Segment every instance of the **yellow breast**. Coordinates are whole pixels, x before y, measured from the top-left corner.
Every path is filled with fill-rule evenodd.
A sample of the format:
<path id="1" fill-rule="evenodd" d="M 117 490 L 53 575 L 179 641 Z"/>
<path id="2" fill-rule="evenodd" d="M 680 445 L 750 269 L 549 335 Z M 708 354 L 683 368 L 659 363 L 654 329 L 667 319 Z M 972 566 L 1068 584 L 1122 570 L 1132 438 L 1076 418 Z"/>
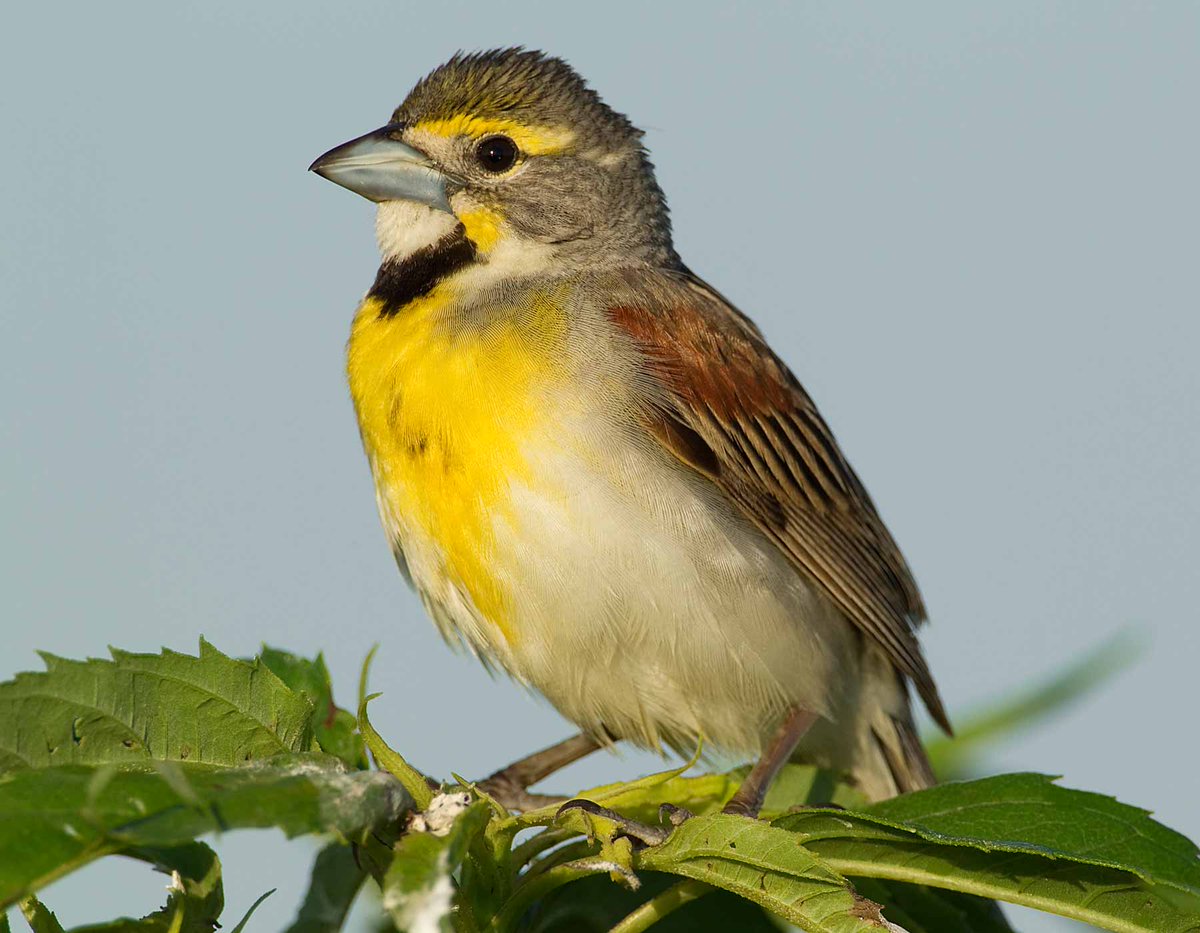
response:
<path id="1" fill-rule="evenodd" d="M 494 574 L 494 524 L 509 517 L 511 483 L 532 481 L 527 442 L 547 430 L 548 402 L 561 378 L 565 320 L 557 295 L 533 294 L 525 306 L 480 324 L 455 321 L 444 285 L 392 315 L 381 316 L 381 302 L 368 297 L 356 313 L 348 349 L 348 376 L 364 442 L 374 471 L 382 508 L 389 509 L 409 535 L 422 535 L 422 541 L 399 541 L 406 550 L 418 543 L 439 556 L 441 566 L 436 569 L 469 596 L 477 612 L 512 642 L 511 598 Z"/>

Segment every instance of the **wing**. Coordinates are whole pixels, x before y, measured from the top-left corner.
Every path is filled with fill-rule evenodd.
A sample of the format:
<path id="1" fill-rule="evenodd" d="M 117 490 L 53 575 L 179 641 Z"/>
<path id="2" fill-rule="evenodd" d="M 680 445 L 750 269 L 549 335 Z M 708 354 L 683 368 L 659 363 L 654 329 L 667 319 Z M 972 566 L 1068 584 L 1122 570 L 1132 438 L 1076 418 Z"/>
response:
<path id="1" fill-rule="evenodd" d="M 950 732 L 947 716 L 916 638 L 914 628 L 926 615 L 914 578 L 860 481 L 842 454 L 830 430 L 804 389 L 768 346 L 755 326 L 717 293 L 690 274 L 643 270 L 625 274 L 608 304 L 607 315 L 632 340 L 657 384 L 644 414 L 648 428 L 676 457 L 707 477 L 867 634 L 883 647 L 898 670 L 910 677 L 937 723 Z"/>

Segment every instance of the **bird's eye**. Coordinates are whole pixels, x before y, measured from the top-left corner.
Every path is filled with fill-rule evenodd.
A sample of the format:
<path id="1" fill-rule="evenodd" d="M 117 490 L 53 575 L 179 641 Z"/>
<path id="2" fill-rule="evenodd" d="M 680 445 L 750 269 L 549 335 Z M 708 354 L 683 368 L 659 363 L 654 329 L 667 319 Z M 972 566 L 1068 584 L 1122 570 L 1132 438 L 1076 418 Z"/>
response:
<path id="1" fill-rule="evenodd" d="M 518 147 L 509 137 L 501 135 L 492 135 L 479 142 L 476 148 L 476 158 L 480 165 L 490 173 L 501 173 L 506 171 L 514 165 L 519 155 Z"/>

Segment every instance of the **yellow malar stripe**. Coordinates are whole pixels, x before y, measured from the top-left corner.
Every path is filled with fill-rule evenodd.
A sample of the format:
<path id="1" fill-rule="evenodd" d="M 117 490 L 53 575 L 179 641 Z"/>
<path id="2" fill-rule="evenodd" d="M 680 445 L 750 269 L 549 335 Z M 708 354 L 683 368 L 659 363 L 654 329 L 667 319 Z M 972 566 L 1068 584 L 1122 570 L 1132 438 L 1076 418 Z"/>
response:
<path id="1" fill-rule="evenodd" d="M 472 241 L 479 252 L 485 254 L 489 253 L 500 239 L 503 216 L 497 211 L 485 207 L 458 214 L 459 221 L 463 224 L 467 237 Z"/>

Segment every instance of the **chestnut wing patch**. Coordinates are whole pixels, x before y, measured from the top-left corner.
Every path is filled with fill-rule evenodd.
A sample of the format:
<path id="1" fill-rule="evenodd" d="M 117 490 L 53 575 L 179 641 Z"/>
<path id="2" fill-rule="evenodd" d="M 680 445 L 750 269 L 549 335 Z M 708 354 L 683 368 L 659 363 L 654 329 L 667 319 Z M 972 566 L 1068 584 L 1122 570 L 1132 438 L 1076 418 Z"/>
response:
<path id="1" fill-rule="evenodd" d="M 645 416 L 648 430 L 681 461 L 710 479 L 806 576 L 820 586 L 857 626 L 883 646 L 897 668 L 911 679 L 936 721 L 949 732 L 949 722 L 913 630 L 926 614 L 914 579 L 869 497 L 807 393 L 746 318 L 699 281 L 665 281 L 660 273 L 644 272 L 655 281 L 628 280 L 629 297 L 608 309 L 609 317 L 634 342 L 663 388 L 665 401 L 652 404 Z"/>

